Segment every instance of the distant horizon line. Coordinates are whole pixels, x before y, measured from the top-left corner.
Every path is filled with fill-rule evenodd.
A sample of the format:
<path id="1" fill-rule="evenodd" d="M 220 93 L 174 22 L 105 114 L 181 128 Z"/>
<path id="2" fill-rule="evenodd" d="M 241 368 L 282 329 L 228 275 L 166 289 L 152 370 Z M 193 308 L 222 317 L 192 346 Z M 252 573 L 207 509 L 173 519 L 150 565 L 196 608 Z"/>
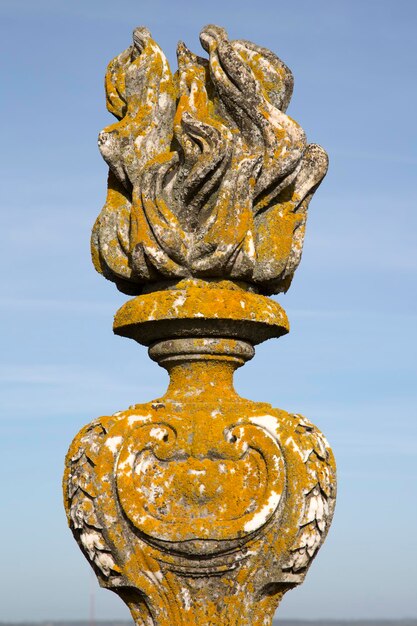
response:
<path id="1" fill-rule="evenodd" d="M 381 623 L 386 624 L 410 622 L 417 624 L 417 617 L 402 617 L 392 618 L 386 617 L 342 618 L 318 618 L 314 619 L 308 618 L 300 618 L 294 617 L 292 618 L 274 618 L 273 623 L 285 623 L 298 624 L 302 623 L 315 624 L 356 624 L 365 622 L 369 624 Z M 18 625 L 29 624 L 37 624 L 41 625 L 50 624 L 92 624 L 91 619 L 40 619 L 38 620 L 0 620 L 0 626 L 7 626 L 10 624 Z M 126 619 L 95 619 L 93 624 L 133 624 L 133 621 Z"/>

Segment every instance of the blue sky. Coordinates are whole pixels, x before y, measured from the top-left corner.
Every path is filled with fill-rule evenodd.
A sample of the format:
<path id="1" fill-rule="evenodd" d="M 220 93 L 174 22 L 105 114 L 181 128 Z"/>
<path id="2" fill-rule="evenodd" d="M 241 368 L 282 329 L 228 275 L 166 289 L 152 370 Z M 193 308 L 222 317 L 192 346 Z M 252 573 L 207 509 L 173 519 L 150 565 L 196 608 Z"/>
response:
<path id="1" fill-rule="evenodd" d="M 248 39 L 275 51 L 295 74 L 295 92 L 288 112 L 306 129 L 310 141 L 322 144 L 331 156 L 329 174 L 311 204 L 303 260 L 288 294 L 279 298 L 291 321 L 291 334 L 258 347 L 256 358 L 237 374 L 237 387 L 246 397 L 267 401 L 280 408 L 305 414 L 325 432 L 335 451 L 339 470 L 339 495 L 335 519 L 328 538 L 304 585 L 286 595 L 279 612 L 280 617 L 338 618 L 417 617 L 416 466 L 416 283 L 417 49 L 417 3 L 413 0 L 276 0 L 203 2 L 119 0 L 1 0 L 3 76 L 1 176 L 2 329 L 1 376 L 2 551 L 0 620 L 87 618 L 91 573 L 67 528 L 61 501 L 60 485 L 65 452 L 74 434 L 91 419 L 161 395 L 168 376 L 147 358 L 146 349 L 111 334 L 112 316 L 126 298 L 94 271 L 89 258 L 89 232 L 105 198 L 106 170 L 96 147 L 96 135 L 110 121 L 104 103 L 103 78 L 107 61 L 129 45 L 133 26 L 147 25 L 174 65 L 176 40 L 180 39 L 199 52 L 198 32 L 209 21 L 225 26 L 231 37 Z M 128 618 L 128 611 L 117 597 L 96 588 L 96 617 Z"/>

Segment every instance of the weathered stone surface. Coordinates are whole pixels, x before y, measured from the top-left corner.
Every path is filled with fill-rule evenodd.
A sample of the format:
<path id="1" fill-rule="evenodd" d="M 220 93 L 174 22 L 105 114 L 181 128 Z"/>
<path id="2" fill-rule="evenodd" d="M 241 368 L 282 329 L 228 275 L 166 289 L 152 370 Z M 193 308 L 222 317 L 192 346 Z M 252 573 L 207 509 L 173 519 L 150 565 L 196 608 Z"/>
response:
<path id="1" fill-rule="evenodd" d="M 280 337 L 288 332 L 289 324 L 285 312 L 279 304 L 266 297 L 243 291 L 198 287 L 183 285 L 182 288 L 155 292 L 137 297 L 127 302 L 116 314 L 113 327 L 116 334 L 132 338 L 145 345 L 149 345 L 156 340 L 164 338 L 186 337 L 234 337 L 250 341 L 254 345 L 273 337 Z"/>
<path id="2" fill-rule="evenodd" d="M 93 229 L 92 246 L 95 268 L 128 294 L 141 294 L 144 284 L 181 280 L 185 277 L 224 278 L 248 282 L 265 294 L 287 290 L 301 257 L 308 203 L 327 170 L 327 155 L 320 146 L 307 144 L 304 130 L 285 113 L 292 92 L 293 80 L 290 70 L 272 52 L 246 41 L 229 41 L 224 29 L 210 25 L 201 30 L 200 40 L 210 58 L 197 57 L 181 42 L 178 47 L 178 69 L 174 76 L 162 51 L 145 28 L 135 29 L 132 46 L 110 62 L 106 76 L 107 107 L 120 120 L 103 130 L 99 138 L 100 150 L 110 169 L 107 201 Z"/>
<path id="3" fill-rule="evenodd" d="M 135 29 L 133 45 L 110 63 L 106 77 L 107 108 L 120 120 L 100 134 L 100 149 L 110 168 L 107 201 L 93 229 L 92 245 L 95 268 L 133 297 L 115 315 L 114 332 L 148 346 L 150 358 L 169 371 L 170 385 L 164 397 L 91 422 L 74 438 L 65 463 L 64 494 L 69 526 L 102 585 L 114 591 L 126 602 L 137 625 L 148 626 L 268 626 L 284 593 L 302 582 L 329 529 L 335 504 L 336 484 L 334 457 L 322 433 L 303 417 L 239 397 L 233 387 L 233 372 L 254 356 L 254 345 L 289 332 L 289 324 L 283 308 L 264 294 L 286 290 L 300 259 L 308 204 L 327 169 L 327 156 L 321 147 L 307 144 L 303 130 L 285 112 L 294 85 L 290 70 L 271 52 L 246 41 L 229 41 L 223 29 L 210 25 L 203 29 L 200 39 L 209 59 L 198 58 L 181 43 L 178 48 L 178 71 L 173 77 L 165 57 L 146 28 Z"/>
<path id="4" fill-rule="evenodd" d="M 192 340 L 175 340 L 153 354 L 170 372 L 171 384 L 166 395 L 148 404 L 138 405 L 109 417 L 103 417 L 89 425 L 77 436 L 68 454 L 65 479 L 66 505 L 72 530 L 84 553 L 94 567 L 101 585 L 113 589 L 127 602 L 137 624 L 180 625 L 269 625 L 283 593 L 302 581 L 328 530 L 333 512 L 335 497 L 335 469 L 332 454 L 322 434 L 305 418 L 274 409 L 270 405 L 243 400 L 234 391 L 231 383 L 234 369 L 252 355 L 236 348 L 236 341 L 224 339 L 211 353 L 204 354 Z"/>

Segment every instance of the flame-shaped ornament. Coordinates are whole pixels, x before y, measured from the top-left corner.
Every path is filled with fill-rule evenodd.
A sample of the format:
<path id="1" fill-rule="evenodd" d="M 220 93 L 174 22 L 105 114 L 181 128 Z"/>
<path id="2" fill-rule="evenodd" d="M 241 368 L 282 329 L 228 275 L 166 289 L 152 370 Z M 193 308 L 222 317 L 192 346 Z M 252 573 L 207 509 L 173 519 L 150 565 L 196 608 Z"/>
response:
<path id="1" fill-rule="evenodd" d="M 286 65 L 270 51 L 243 40 L 229 41 L 224 29 L 210 24 L 201 31 L 200 40 L 210 58 L 206 59 L 194 55 L 182 42 L 178 46 L 178 71 L 172 76 L 166 57 L 145 27 L 134 30 L 133 44 L 109 64 L 106 76 L 107 107 L 120 121 L 102 130 L 99 137 L 100 150 L 109 167 L 108 193 L 105 205 L 94 227 L 92 241 L 95 268 L 128 294 L 140 294 L 145 289 L 158 289 L 161 282 L 178 281 L 185 278 L 226 279 L 247 283 L 248 287 L 266 295 L 287 290 L 300 260 L 309 201 L 326 173 L 328 161 L 325 151 L 319 145 L 307 144 L 304 130 L 285 113 L 293 90 L 293 77 Z"/>

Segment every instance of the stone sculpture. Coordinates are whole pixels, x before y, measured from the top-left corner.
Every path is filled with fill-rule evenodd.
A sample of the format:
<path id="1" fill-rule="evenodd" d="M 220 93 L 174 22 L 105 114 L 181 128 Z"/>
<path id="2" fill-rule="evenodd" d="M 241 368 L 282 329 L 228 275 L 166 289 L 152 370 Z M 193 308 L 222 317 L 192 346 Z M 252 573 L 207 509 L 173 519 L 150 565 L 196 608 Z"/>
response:
<path id="1" fill-rule="evenodd" d="M 233 371 L 253 357 L 255 344 L 289 332 L 285 311 L 267 295 L 287 291 L 301 256 L 308 204 L 327 170 L 327 155 L 320 146 L 308 144 L 302 128 L 284 113 L 292 94 L 293 76 L 285 64 L 270 51 L 243 40 L 229 41 L 225 29 L 209 24 L 199 35 L 209 59 L 196 56 L 181 42 L 178 47 L 178 70 L 173 76 L 165 56 L 145 27 L 135 29 L 132 45 L 109 64 L 106 79 L 107 108 L 119 120 L 99 134 L 100 150 L 109 167 L 107 200 L 93 228 L 92 251 L 95 268 L 125 293 L 135 296 L 116 313 L 113 331 L 149 347 L 150 357 L 170 372 L 170 385 L 164 397 L 91 422 L 77 435 L 68 453 L 64 481 L 65 502 L 70 528 L 102 585 L 116 592 L 128 605 L 136 624 L 149 626 L 194 625 L 269 625 L 283 593 L 301 583 L 329 528 L 334 508 L 336 484 L 334 459 L 325 438 L 306 418 L 238 397 L 233 387 Z"/>

